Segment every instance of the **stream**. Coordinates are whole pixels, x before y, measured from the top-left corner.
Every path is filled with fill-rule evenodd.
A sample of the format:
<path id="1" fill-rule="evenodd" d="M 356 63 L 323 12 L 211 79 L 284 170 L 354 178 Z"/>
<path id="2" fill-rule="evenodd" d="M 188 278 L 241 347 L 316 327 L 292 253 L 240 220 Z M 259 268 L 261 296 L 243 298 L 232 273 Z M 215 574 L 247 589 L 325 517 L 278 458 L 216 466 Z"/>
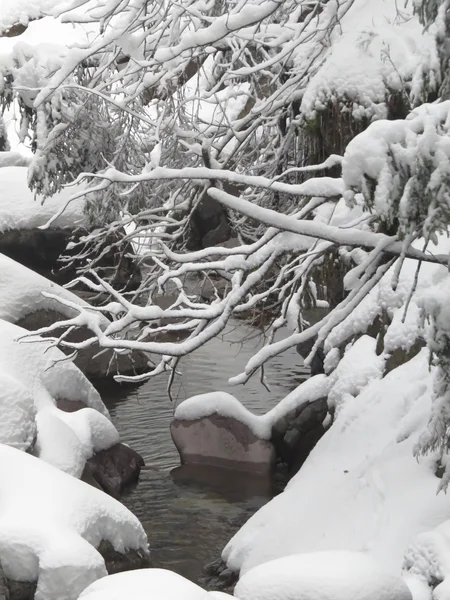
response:
<path id="1" fill-rule="evenodd" d="M 227 382 L 230 377 L 242 371 L 247 361 L 261 346 L 263 341 L 257 329 L 240 321 L 232 321 L 224 334 L 182 360 L 172 390 L 174 402 L 170 402 L 167 392 L 167 376 L 160 376 L 138 387 L 116 386 L 100 390 L 113 422 L 121 435 L 121 439 L 142 455 L 147 466 L 141 473 L 139 484 L 125 494 L 121 501 L 141 520 L 149 539 L 153 566 L 170 569 L 197 583 L 201 580 L 202 569 L 208 563 L 220 557 L 223 547 L 245 521 L 275 494 L 271 482 L 244 474 L 205 467 L 180 466 L 178 453 L 171 439 L 169 428 L 175 405 L 192 395 L 220 390 L 232 393 L 251 411 L 261 414 L 270 409 L 308 376 L 308 371 L 302 365 L 302 359 L 293 349 L 272 360 L 265 369 L 266 378 L 270 386 L 270 393 L 256 377 L 243 387 L 231 388 Z"/>

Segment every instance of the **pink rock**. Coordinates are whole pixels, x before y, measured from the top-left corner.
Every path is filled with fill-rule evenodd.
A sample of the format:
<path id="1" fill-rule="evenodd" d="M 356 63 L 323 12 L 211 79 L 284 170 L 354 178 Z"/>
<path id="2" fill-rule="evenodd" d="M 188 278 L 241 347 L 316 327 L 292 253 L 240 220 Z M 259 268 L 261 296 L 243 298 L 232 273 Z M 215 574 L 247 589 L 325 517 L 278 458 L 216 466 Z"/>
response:
<path id="1" fill-rule="evenodd" d="M 274 469 L 276 457 L 274 447 L 271 442 L 258 438 L 246 425 L 231 417 L 225 417 L 216 414 L 195 420 L 174 420 L 171 424 L 171 432 L 172 438 L 178 450 L 182 464 L 204 464 L 266 474 Z"/>

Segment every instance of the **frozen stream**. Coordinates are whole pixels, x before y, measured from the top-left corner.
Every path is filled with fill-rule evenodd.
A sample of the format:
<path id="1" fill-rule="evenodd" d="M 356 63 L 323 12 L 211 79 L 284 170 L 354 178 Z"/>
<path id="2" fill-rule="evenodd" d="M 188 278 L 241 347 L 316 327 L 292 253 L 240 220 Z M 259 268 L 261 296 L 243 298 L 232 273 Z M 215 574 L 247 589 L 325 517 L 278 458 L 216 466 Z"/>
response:
<path id="1" fill-rule="evenodd" d="M 204 468 L 197 470 L 179 466 L 179 458 L 170 436 L 169 427 L 174 407 L 169 400 L 166 389 L 167 378 L 160 377 L 137 388 L 122 387 L 101 390 L 103 398 L 110 411 L 112 419 L 123 440 L 143 456 L 149 469 L 143 471 L 138 485 L 123 498 L 124 503 L 138 516 L 147 531 L 151 546 L 153 566 L 169 568 L 195 581 L 199 580 L 204 565 L 219 557 L 223 546 L 245 520 L 274 494 L 268 483 L 247 476 L 239 477 L 234 473 L 208 471 Z M 230 388 L 227 383 L 228 379 L 242 370 L 246 362 L 262 342 L 257 330 L 239 321 L 234 321 L 223 338 L 214 340 L 182 361 L 179 370 L 183 373 L 176 379 L 172 392 L 177 403 L 195 394 L 218 390 L 227 391 L 235 395 L 251 410 L 258 413 L 266 412 L 303 380 L 307 374 L 300 357 L 294 349 L 273 360 L 266 368 L 266 377 L 272 390 L 268 392 L 256 378 L 243 387 Z"/>

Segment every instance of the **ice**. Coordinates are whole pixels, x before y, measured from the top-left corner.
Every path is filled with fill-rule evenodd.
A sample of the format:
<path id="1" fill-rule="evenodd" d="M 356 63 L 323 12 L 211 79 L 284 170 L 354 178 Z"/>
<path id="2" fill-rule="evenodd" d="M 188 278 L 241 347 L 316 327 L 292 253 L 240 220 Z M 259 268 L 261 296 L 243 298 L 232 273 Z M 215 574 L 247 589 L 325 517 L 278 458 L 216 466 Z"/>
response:
<path id="1" fill-rule="evenodd" d="M 411 600 L 411 593 L 400 577 L 384 571 L 375 560 L 361 553 L 341 551 L 327 551 L 292 555 L 267 562 L 249 571 L 237 583 L 234 594 L 240 600 L 398 600 Z"/>
<path id="2" fill-rule="evenodd" d="M 102 540 L 110 542 L 116 551 L 136 550 L 144 553 L 148 551 L 148 543 L 144 530 L 135 516 L 120 503 L 102 492 L 68 475 L 39 459 L 13 448 L 0 444 L 0 562 L 7 578 L 20 581 L 38 581 L 35 600 L 61 600 L 63 590 L 64 600 L 76 600 L 81 592 L 92 582 L 107 574 L 103 558 L 96 549 Z"/>

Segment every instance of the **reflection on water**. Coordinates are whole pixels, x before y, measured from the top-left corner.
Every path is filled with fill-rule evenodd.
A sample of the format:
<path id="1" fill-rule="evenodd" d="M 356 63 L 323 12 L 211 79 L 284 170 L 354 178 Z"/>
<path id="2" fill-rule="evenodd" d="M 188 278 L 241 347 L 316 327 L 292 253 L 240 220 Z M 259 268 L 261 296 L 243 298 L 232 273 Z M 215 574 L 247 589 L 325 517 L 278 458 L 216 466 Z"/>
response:
<path id="1" fill-rule="evenodd" d="M 265 373 L 270 392 L 256 378 L 243 387 L 231 388 L 227 383 L 229 378 L 242 371 L 247 361 L 263 343 L 256 329 L 239 322 L 234 322 L 222 338 L 212 340 L 202 348 L 182 360 L 172 391 L 175 401 L 172 405 L 167 395 L 167 378 L 162 377 L 152 380 L 137 388 L 116 386 L 113 390 L 102 390 L 102 396 L 123 441 L 139 452 L 151 468 L 143 471 L 138 485 L 124 497 L 124 502 L 143 523 L 150 541 L 154 566 L 169 568 L 195 581 L 199 579 L 202 566 L 219 557 L 224 545 L 248 517 L 274 495 L 269 482 L 246 475 L 241 479 L 233 472 L 211 470 L 207 468 L 179 467 L 179 458 L 170 436 L 169 428 L 175 404 L 192 395 L 219 390 L 227 391 L 238 397 L 246 407 L 257 413 L 265 413 L 308 376 L 300 358 L 294 349 L 273 360 L 266 368 Z"/>

